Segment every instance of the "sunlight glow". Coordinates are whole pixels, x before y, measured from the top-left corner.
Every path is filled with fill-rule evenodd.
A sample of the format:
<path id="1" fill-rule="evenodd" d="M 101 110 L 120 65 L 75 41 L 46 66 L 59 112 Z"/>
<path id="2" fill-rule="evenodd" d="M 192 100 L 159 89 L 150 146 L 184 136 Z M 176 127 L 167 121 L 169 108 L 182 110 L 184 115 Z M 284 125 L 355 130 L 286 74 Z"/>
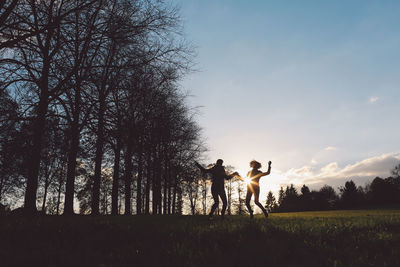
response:
<path id="1" fill-rule="evenodd" d="M 245 177 L 244 180 L 247 186 L 248 185 L 251 183 L 251 179 L 249 177 Z"/>

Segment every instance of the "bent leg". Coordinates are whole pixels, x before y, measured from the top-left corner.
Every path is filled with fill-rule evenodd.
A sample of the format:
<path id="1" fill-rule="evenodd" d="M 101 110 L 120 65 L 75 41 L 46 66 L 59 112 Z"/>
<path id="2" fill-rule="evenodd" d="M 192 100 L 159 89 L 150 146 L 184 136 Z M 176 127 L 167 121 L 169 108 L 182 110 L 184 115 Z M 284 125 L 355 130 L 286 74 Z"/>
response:
<path id="1" fill-rule="evenodd" d="M 250 214 L 251 217 L 253 213 L 253 212 L 252 208 L 251 210 L 250 202 L 252 195 L 252 190 L 248 187 L 247 186 L 246 201 L 246 206 Z"/>
<path id="2" fill-rule="evenodd" d="M 214 204 L 212 206 L 211 210 L 209 214 L 209 216 L 212 216 L 219 204 L 218 191 L 214 188 L 212 186 L 211 190 L 212 196 L 214 200 Z"/>
<path id="3" fill-rule="evenodd" d="M 263 212 L 266 217 L 268 217 L 268 213 L 267 211 L 262 205 L 259 201 L 259 197 L 260 189 L 257 185 L 254 189 L 255 203 Z"/>
<path id="4" fill-rule="evenodd" d="M 223 218 L 227 207 L 227 199 L 226 195 L 225 190 L 223 187 L 222 190 L 220 192 L 220 196 L 223 204 L 222 208 L 222 212 L 221 214 Z"/>

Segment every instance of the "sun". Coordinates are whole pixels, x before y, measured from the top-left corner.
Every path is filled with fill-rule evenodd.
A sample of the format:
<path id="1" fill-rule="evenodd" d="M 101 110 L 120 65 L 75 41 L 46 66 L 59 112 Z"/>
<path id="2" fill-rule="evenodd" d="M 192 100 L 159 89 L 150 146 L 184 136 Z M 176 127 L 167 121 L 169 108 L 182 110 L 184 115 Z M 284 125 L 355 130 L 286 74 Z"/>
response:
<path id="1" fill-rule="evenodd" d="M 252 181 L 249 177 L 245 177 L 244 180 L 244 181 L 246 184 L 247 185 L 251 184 L 251 180 Z"/>

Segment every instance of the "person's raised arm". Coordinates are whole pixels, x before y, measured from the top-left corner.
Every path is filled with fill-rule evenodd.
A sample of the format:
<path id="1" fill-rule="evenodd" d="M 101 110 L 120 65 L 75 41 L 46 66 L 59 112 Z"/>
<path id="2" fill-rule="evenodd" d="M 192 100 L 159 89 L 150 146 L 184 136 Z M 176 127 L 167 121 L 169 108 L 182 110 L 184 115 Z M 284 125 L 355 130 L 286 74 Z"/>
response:
<path id="1" fill-rule="evenodd" d="M 271 166 L 272 162 L 270 160 L 268 163 L 269 167 L 268 165 L 268 171 L 266 172 L 261 172 L 256 175 L 251 177 L 251 179 L 255 179 L 259 178 L 263 176 L 269 175 L 271 171 Z"/>
<path id="2" fill-rule="evenodd" d="M 271 170 L 271 166 L 272 162 L 270 160 L 268 163 L 268 168 L 267 172 L 264 172 L 262 176 L 265 176 L 270 174 Z"/>

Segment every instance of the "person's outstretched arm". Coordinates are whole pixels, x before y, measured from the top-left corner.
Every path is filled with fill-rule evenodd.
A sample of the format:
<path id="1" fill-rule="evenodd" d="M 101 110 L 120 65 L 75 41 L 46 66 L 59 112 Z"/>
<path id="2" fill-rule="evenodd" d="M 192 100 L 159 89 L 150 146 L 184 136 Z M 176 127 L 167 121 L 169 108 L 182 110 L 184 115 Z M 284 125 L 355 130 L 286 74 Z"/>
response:
<path id="1" fill-rule="evenodd" d="M 195 165 L 203 172 L 206 173 L 210 173 L 211 171 L 211 169 L 207 169 L 202 166 L 196 161 L 194 161 Z"/>
<path id="2" fill-rule="evenodd" d="M 226 175 L 226 179 L 229 179 L 227 180 L 231 179 L 236 176 L 241 178 L 239 174 L 237 173 L 239 172 L 236 172 Z"/>
<path id="3" fill-rule="evenodd" d="M 243 181 L 245 181 L 245 180 L 240 174 L 236 172 L 237 173 L 236 177 Z M 249 173 L 248 171 L 247 176 L 249 176 L 250 171 Z"/>

